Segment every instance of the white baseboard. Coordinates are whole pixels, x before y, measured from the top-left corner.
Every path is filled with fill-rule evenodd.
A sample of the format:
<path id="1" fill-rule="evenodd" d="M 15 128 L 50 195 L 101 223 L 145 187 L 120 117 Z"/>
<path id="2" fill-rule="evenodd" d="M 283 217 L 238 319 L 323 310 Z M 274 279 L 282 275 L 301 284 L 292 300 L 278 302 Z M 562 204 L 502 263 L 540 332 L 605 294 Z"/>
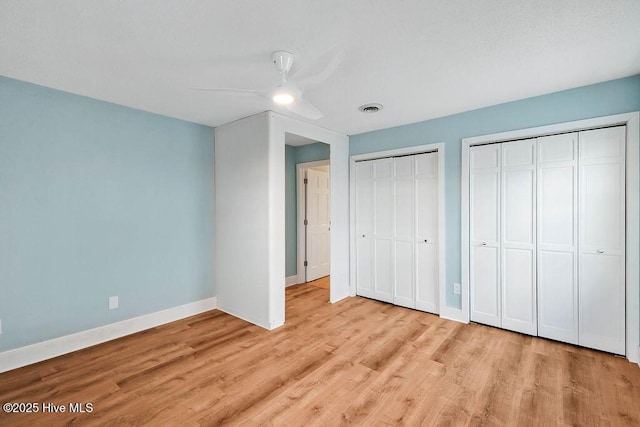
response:
<path id="1" fill-rule="evenodd" d="M 440 317 L 446 319 L 466 324 L 470 322 L 468 320 L 464 315 L 462 310 L 452 307 L 444 306 L 440 308 Z"/>
<path id="2" fill-rule="evenodd" d="M 88 330 L 7 351 L 0 353 L 0 372 L 4 372 L 52 358 L 138 332 L 217 308 L 217 297 L 210 298 L 186 304 L 155 312 Z"/>
<path id="3" fill-rule="evenodd" d="M 252 315 L 241 311 L 231 307 L 226 307 L 223 302 L 222 304 L 219 304 L 217 308 L 221 311 L 238 318 L 268 330 L 274 329 L 276 327 L 281 326 L 279 325 L 275 326 L 266 321 L 259 319 Z"/>
<path id="4" fill-rule="evenodd" d="M 290 276 L 286 277 L 285 283 L 285 287 L 288 287 L 300 283 L 298 280 L 298 276 L 296 275 L 292 275 L 294 276 Z"/>

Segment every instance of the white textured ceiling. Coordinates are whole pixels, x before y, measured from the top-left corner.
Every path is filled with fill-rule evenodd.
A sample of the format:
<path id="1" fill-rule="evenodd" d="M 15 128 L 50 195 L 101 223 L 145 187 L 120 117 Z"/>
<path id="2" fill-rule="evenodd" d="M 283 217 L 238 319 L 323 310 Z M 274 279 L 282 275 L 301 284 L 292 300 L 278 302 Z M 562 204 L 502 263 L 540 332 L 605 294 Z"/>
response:
<path id="1" fill-rule="evenodd" d="M 286 145 L 295 146 L 301 146 L 315 143 L 319 142 L 302 136 L 289 133 L 285 133 L 285 143 Z"/>
<path id="2" fill-rule="evenodd" d="M 0 74 L 50 87 L 190 121 L 215 126 L 274 107 L 264 99 L 193 91 L 191 87 L 216 86 L 262 89 L 278 79 L 270 57 L 271 51 L 285 49 L 296 55 L 295 69 L 313 73 L 335 52 L 344 51 L 344 60 L 331 78 L 319 86 L 305 92 L 305 97 L 323 111 L 326 117 L 314 123 L 349 135 L 409 123 L 472 109 L 640 73 L 640 0 L 409 0 L 405 1 L 367 0 L 278 1 L 134 0 L 1 0 L 0 5 Z M 377 114 L 361 114 L 356 107 L 367 102 L 381 102 L 385 108 Z"/>

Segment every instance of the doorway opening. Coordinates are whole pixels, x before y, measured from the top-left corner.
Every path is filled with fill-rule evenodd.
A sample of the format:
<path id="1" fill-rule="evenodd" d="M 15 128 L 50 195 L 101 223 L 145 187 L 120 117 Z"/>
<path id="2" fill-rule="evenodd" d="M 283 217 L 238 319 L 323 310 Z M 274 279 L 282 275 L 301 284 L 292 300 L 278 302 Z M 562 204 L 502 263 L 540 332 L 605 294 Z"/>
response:
<path id="1" fill-rule="evenodd" d="M 285 193 L 286 219 L 286 286 L 307 283 L 326 289 L 330 289 L 330 220 L 331 216 L 330 197 L 331 170 L 330 165 L 330 145 L 290 133 L 285 133 L 285 156 L 286 172 L 285 176 L 286 186 Z"/>

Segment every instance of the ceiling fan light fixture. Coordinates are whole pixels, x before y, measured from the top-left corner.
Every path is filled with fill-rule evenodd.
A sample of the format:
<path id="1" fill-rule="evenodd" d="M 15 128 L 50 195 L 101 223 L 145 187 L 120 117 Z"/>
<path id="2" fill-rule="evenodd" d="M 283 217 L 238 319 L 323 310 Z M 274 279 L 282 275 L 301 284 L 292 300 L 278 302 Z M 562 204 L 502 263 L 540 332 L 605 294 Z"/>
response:
<path id="1" fill-rule="evenodd" d="M 283 105 L 287 105 L 291 104 L 296 100 L 295 96 L 288 92 L 278 92 L 273 95 L 272 99 L 276 104 Z"/>

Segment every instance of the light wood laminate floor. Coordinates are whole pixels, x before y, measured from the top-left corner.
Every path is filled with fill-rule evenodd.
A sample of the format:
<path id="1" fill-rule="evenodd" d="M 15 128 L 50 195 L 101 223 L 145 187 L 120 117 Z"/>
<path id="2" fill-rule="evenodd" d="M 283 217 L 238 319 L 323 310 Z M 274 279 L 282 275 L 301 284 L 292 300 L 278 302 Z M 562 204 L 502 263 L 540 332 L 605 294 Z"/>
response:
<path id="1" fill-rule="evenodd" d="M 591 426 L 614 425 L 640 425 L 640 368 L 620 357 L 474 324 L 462 325 L 436 316 L 357 297 L 329 305 L 328 291 L 308 284 L 287 287 L 286 325 L 270 332 L 218 311 L 213 311 L 0 375 L 0 402 L 46 402 L 66 405 L 71 402 L 92 402 L 93 413 L 0 414 L 1 426 L 112 425 L 141 425 L 162 426 L 218 425 L 333 426 L 347 424 L 372 426 L 383 425 L 572 425 Z"/>

